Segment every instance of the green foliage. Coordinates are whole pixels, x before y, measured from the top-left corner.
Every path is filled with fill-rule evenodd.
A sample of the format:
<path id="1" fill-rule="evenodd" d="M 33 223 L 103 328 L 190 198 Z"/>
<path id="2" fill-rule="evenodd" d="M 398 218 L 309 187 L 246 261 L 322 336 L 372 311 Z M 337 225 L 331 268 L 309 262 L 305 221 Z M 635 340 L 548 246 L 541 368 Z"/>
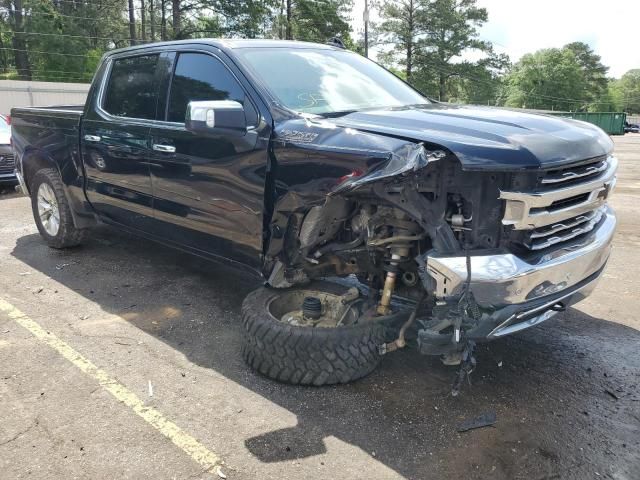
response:
<path id="1" fill-rule="evenodd" d="M 611 111 L 616 109 L 615 99 L 611 93 L 606 75 L 609 68 L 602 64 L 599 56 L 594 53 L 588 45 L 577 41 L 561 48 L 540 50 L 532 54 L 525 55 L 514 67 L 505 80 L 507 88 L 506 104 L 510 106 L 552 110 L 585 111 Z"/>
<path id="2" fill-rule="evenodd" d="M 323 43 L 332 37 L 340 37 L 348 49 L 364 53 L 363 39 L 353 39 L 349 19 L 352 15 L 353 0 L 131 0 L 0 0 L 0 78 L 16 78 L 54 81 L 89 82 L 105 51 L 138 43 L 181 38 L 226 37 L 251 38 L 285 38 Z M 370 7 L 378 10 L 379 23 L 370 25 L 370 46 L 379 48 L 378 61 L 428 96 L 445 101 L 562 110 L 609 111 L 624 110 L 640 114 L 640 69 L 628 71 L 620 80 L 607 79 L 608 69 L 588 45 L 581 42 L 573 42 L 561 48 L 542 50 L 526 55 L 514 66 L 510 66 L 508 56 L 495 54 L 491 44 L 479 38 L 478 30 L 489 19 L 486 9 L 478 7 L 477 0 L 369 0 Z M 135 20 L 130 28 L 129 15 Z"/>
<path id="3" fill-rule="evenodd" d="M 493 103 L 501 83 L 496 79 L 509 63 L 507 56 L 495 54 L 491 44 L 478 38 L 478 29 L 488 19 L 486 9 L 477 7 L 476 0 L 383 0 L 379 7 L 384 20 L 376 26 L 376 36 L 381 39 L 379 43 L 392 45 L 385 55 L 381 56 L 381 61 L 388 65 L 398 64 L 404 67 L 406 77 L 418 90 L 443 101 L 449 100 Z M 462 60 L 463 54 L 475 53 L 481 59 L 476 61 Z"/>
<path id="4" fill-rule="evenodd" d="M 640 68 L 630 70 L 624 74 L 621 78 L 610 83 L 610 94 L 618 109 L 633 114 L 640 114 Z"/>
<path id="5" fill-rule="evenodd" d="M 132 0 L 12 0 L 0 0 L 0 74 L 7 78 L 11 77 L 38 80 L 81 82 L 89 81 L 103 53 L 109 50 L 149 41 L 207 37 L 282 38 L 323 42 L 334 36 L 341 37 L 349 49 L 358 49 L 351 37 L 348 19 L 352 6 L 352 0 Z M 132 25 L 129 21 L 130 14 L 134 21 Z M 144 12 L 144 29 L 142 18 Z"/>
<path id="6" fill-rule="evenodd" d="M 324 43 L 333 37 L 339 37 L 348 45 L 354 47 L 350 34 L 349 16 L 352 8 L 352 0 L 279 0 L 279 6 L 275 9 L 276 17 L 273 28 L 269 36 L 273 38 L 308 41 Z"/>

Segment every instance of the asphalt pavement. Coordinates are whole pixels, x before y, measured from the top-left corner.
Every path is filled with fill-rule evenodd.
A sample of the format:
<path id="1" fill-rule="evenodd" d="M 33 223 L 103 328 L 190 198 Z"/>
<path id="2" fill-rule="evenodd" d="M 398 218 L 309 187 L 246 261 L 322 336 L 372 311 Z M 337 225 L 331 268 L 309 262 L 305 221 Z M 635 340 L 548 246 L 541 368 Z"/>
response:
<path id="1" fill-rule="evenodd" d="M 255 278 L 104 227 L 98 228 L 85 246 L 61 252 L 47 248 L 35 230 L 28 199 L 5 191 L 0 200 L 0 479 L 291 479 L 314 478 L 375 479 L 593 479 L 637 480 L 640 474 L 640 134 L 614 138 L 620 163 L 619 179 L 612 201 L 621 221 L 609 265 L 593 297 L 534 329 L 478 347 L 478 368 L 459 397 L 449 395 L 456 369 L 408 350 L 391 353 L 371 376 L 349 385 L 317 388 L 286 386 L 253 373 L 241 359 L 240 305 L 244 296 L 260 284 Z M 457 428 L 468 419 L 495 414 L 494 425 L 459 433 Z"/>

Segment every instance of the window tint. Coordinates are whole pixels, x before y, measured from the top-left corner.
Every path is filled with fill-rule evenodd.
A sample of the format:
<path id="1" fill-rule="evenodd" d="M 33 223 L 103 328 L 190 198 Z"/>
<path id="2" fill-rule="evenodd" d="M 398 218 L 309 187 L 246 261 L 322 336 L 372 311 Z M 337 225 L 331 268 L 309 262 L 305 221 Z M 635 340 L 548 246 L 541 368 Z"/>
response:
<path id="1" fill-rule="evenodd" d="M 217 59 L 206 54 L 184 53 L 179 55 L 171 87 L 167 120 L 171 122 L 184 123 L 187 105 L 190 101 L 207 100 L 234 100 L 244 104 L 247 121 L 251 124 L 256 115 L 250 102 L 246 101 L 243 89 L 226 67 Z"/>
<path id="2" fill-rule="evenodd" d="M 104 110 L 113 115 L 125 117 L 145 119 L 155 119 L 157 96 L 157 88 L 155 80 L 155 74 L 159 55 L 147 55 L 114 60 L 106 90 L 106 97 L 103 103 Z"/>

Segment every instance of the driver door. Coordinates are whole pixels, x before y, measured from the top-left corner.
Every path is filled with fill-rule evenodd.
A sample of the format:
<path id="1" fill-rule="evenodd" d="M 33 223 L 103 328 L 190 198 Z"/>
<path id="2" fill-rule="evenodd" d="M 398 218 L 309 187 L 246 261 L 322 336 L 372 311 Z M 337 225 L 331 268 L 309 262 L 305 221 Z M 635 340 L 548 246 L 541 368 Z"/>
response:
<path id="1" fill-rule="evenodd" d="M 178 244 L 212 255 L 259 267 L 262 242 L 264 188 L 268 141 L 261 141 L 255 127 L 258 122 L 258 112 L 236 76 L 218 55 L 209 52 L 184 50 L 176 52 L 173 71 L 168 83 L 168 93 L 161 116 L 149 131 L 152 151 L 151 174 L 154 196 L 154 216 L 160 235 Z M 239 136 L 223 134 L 205 135 L 194 134 L 185 128 L 185 118 L 188 102 L 200 100 L 235 100 L 243 105 L 248 127 L 246 134 Z"/>

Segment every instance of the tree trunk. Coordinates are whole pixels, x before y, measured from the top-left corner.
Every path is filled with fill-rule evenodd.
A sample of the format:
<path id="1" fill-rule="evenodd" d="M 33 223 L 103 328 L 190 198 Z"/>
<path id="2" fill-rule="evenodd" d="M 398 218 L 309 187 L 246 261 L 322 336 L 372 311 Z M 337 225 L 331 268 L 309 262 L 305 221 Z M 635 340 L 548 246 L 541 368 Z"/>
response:
<path id="1" fill-rule="evenodd" d="M 12 19 L 13 34 L 12 37 L 12 43 L 14 51 L 14 57 L 16 68 L 18 75 L 18 79 L 23 80 L 32 80 L 32 75 L 28 56 L 26 40 L 24 33 L 24 28 L 22 10 L 22 0 L 13 0 L 13 10 L 8 13 Z"/>
<path id="2" fill-rule="evenodd" d="M 166 0 L 160 0 L 161 2 L 161 40 L 165 41 L 166 39 L 167 41 L 166 22 Z"/>
<path id="3" fill-rule="evenodd" d="M 415 30 L 414 21 L 414 15 L 413 0 L 410 0 L 409 6 L 409 10 L 408 27 L 409 27 L 407 43 L 406 60 L 406 80 L 409 84 L 412 75 L 413 55 L 413 48 L 414 28 Z"/>
<path id="4" fill-rule="evenodd" d="M 292 29 L 292 0 L 286 0 L 286 39 L 289 40 L 293 40 Z"/>
<path id="5" fill-rule="evenodd" d="M 447 102 L 446 87 L 446 77 L 445 73 L 441 72 L 439 74 L 439 100 L 443 102 Z"/>
<path id="6" fill-rule="evenodd" d="M 140 4 L 141 6 L 140 10 L 141 18 L 141 33 L 140 37 L 143 43 L 145 43 L 147 39 L 146 34 L 146 19 L 145 2 L 144 0 L 140 0 Z"/>
<path id="7" fill-rule="evenodd" d="M 150 16 L 150 29 L 151 41 L 154 42 L 156 38 L 155 31 L 155 15 L 154 4 L 154 0 L 149 0 Z"/>
<path id="8" fill-rule="evenodd" d="M 281 0 L 280 8 L 280 12 L 278 26 L 278 38 L 282 41 L 285 37 L 284 24 L 285 0 Z"/>
<path id="9" fill-rule="evenodd" d="M 129 41 L 131 46 L 136 45 L 136 35 L 135 14 L 133 0 L 128 0 L 129 27 L 130 37 Z"/>
<path id="10" fill-rule="evenodd" d="M 0 34 L 0 72 L 3 73 L 7 73 L 7 67 L 8 65 L 6 52 L 4 43 L 2 39 L 2 36 Z"/>
<path id="11" fill-rule="evenodd" d="M 172 0 L 172 4 L 173 26 L 173 33 L 174 39 L 180 38 L 181 32 L 181 19 L 180 0 Z"/>

